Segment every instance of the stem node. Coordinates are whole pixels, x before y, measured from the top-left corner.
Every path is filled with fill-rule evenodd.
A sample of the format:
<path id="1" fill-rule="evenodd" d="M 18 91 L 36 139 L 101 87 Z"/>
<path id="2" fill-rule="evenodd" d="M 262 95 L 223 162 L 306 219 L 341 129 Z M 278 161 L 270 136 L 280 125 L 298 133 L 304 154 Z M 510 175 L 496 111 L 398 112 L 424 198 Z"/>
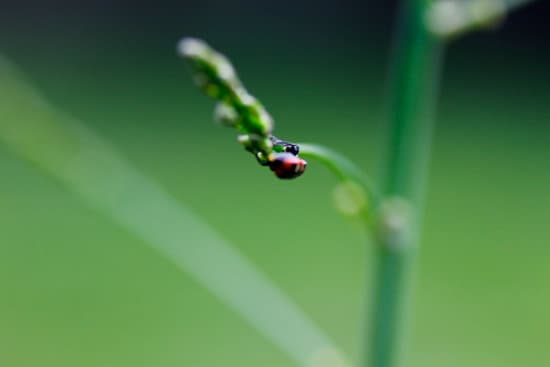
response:
<path id="1" fill-rule="evenodd" d="M 401 251 L 406 249 L 413 245 L 413 241 L 410 240 L 413 233 L 414 221 L 413 209 L 409 201 L 399 197 L 394 197 L 385 200 L 380 207 L 378 217 L 375 228 L 379 245 L 381 245 L 392 251 Z"/>

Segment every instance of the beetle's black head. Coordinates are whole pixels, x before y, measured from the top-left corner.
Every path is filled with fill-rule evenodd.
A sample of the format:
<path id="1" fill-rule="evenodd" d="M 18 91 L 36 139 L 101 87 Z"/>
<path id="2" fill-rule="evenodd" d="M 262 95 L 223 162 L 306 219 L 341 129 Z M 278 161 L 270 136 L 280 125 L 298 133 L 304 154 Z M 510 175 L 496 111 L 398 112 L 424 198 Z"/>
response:
<path id="1" fill-rule="evenodd" d="M 292 155 L 297 156 L 299 152 L 299 146 L 296 144 L 280 140 L 272 136 L 271 139 L 272 142 L 274 147 L 274 150 L 278 152 L 284 152 L 292 154 Z"/>
<path id="2" fill-rule="evenodd" d="M 285 152 L 293 154 L 294 156 L 298 155 L 299 151 L 299 146 L 295 144 L 285 142 L 284 149 Z"/>

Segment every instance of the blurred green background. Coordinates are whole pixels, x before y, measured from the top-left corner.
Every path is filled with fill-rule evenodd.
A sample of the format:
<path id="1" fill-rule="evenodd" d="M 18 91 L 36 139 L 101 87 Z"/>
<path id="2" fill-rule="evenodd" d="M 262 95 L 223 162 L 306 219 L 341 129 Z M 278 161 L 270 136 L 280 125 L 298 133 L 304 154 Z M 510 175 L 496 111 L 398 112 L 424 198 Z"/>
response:
<path id="1" fill-rule="evenodd" d="M 187 2 L 176 5 L 91 2 L 30 2 L 5 5 L 0 17 L 0 52 L 17 63 L 54 106 L 80 119 L 228 239 L 294 299 L 355 361 L 360 352 L 370 266 L 368 241 L 358 224 L 341 217 L 332 207 L 331 194 L 335 181 L 325 169 L 312 162 L 303 178 L 290 182 L 277 181 L 235 143 L 235 133 L 212 124 L 213 103 L 196 90 L 174 48 L 182 35 L 202 37 L 231 57 L 248 89 L 262 101 L 276 119 L 277 135 L 291 140 L 323 143 L 343 152 L 376 176 L 384 141 L 384 104 L 394 3 L 383 5 L 372 2 L 322 2 L 313 7 L 286 1 L 271 4 L 207 2 Z M 549 34 L 548 6 L 534 5 L 511 16 L 501 30 L 473 35 L 452 45 L 447 52 L 434 143 L 410 349 L 410 366 L 546 366 L 550 360 L 550 265 L 550 172 L 548 163 L 550 158 L 550 56 L 545 39 Z M 0 366 L 287 366 L 291 361 L 208 292 L 140 240 L 87 207 L 61 185 L 0 146 Z"/>

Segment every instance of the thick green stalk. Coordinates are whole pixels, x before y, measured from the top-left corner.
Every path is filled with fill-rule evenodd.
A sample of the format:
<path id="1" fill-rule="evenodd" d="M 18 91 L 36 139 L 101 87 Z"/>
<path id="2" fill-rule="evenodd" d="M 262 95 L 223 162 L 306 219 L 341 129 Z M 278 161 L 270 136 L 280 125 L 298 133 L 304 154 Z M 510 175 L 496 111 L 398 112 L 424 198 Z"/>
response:
<path id="1" fill-rule="evenodd" d="M 393 70 L 391 70 L 392 82 L 389 107 L 390 132 L 385 167 L 385 179 L 382 188 L 385 199 L 378 214 L 378 221 L 374 259 L 375 272 L 372 317 L 369 329 L 369 345 L 366 365 L 370 367 L 392 367 L 401 365 L 406 331 L 406 312 L 409 303 L 411 283 L 414 277 L 414 265 L 418 244 L 418 229 L 427 172 L 432 131 L 432 112 L 438 83 L 441 48 L 440 42 L 428 32 L 424 22 L 426 9 L 430 5 L 428 0 L 405 0 L 397 33 Z"/>

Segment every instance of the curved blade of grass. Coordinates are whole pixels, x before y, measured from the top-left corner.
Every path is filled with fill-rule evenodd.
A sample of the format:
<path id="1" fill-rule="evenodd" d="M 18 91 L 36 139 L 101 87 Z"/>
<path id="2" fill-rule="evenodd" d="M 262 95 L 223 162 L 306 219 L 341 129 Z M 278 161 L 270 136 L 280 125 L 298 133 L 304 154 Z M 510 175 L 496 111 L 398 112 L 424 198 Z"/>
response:
<path id="1" fill-rule="evenodd" d="M 0 54 L 0 141 L 21 157 L 33 163 L 42 170 L 62 183 L 90 206 L 96 209 L 170 259 L 175 265 L 184 270 L 228 306 L 238 313 L 261 334 L 301 366 L 324 366 L 324 359 L 318 356 L 328 353 L 343 361 L 337 349 L 327 336 L 269 279 L 216 232 L 173 198 L 151 179 L 140 172 L 85 126 L 54 109 L 30 86 L 13 66 Z"/>

